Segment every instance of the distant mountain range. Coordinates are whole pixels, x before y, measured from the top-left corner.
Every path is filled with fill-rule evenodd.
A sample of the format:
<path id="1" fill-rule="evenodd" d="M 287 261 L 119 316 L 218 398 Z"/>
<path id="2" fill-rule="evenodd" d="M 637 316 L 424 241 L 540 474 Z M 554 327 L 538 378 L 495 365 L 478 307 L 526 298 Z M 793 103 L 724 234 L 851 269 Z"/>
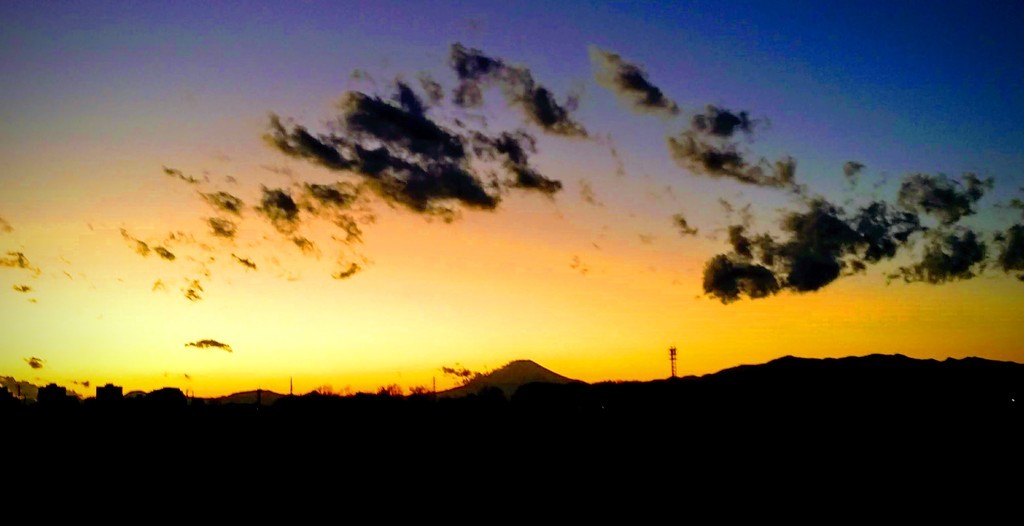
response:
<path id="1" fill-rule="evenodd" d="M 819 359 L 788 356 L 755 365 L 742 365 L 706 375 L 645 381 L 601 382 L 590 384 L 558 374 L 530 360 L 516 360 L 486 374 L 476 376 L 464 385 L 437 393 L 438 398 L 457 398 L 481 393 L 489 389 L 498 389 L 509 400 L 524 386 L 562 386 L 576 390 L 585 389 L 590 400 L 619 399 L 626 390 L 643 399 L 684 391 L 688 397 L 699 391 L 701 399 L 720 401 L 723 397 L 755 404 L 782 400 L 804 404 L 818 404 L 827 401 L 848 403 L 873 403 L 896 400 L 954 401 L 979 399 L 1000 400 L 1015 404 L 1024 397 L 1024 364 L 972 357 L 960 359 L 916 359 L 900 355 L 874 355 Z M 286 395 L 266 390 L 251 390 L 218 397 L 203 398 L 208 404 L 255 404 L 270 405 Z M 20 393 L 25 399 L 34 400 L 38 386 L 1 375 L 3 385 L 13 394 Z M 146 395 L 140 391 L 132 391 L 126 397 Z"/>

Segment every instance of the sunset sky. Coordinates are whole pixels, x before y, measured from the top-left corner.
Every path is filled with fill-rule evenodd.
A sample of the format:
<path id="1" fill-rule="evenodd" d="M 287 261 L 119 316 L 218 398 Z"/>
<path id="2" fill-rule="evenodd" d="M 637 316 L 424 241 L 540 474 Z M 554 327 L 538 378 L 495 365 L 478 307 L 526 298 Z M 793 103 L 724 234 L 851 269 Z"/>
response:
<path id="1" fill-rule="evenodd" d="M 822 357 L 898 353 L 917 358 L 980 357 L 1024 363 L 1024 12 L 1016 2 L 615 2 L 190 2 L 7 2 L 0 3 L 0 345 L 0 374 L 40 385 L 55 382 L 88 397 L 106 382 L 146 391 L 170 385 L 208 397 L 259 388 L 300 393 L 328 384 L 336 391 L 373 391 L 382 385 L 453 387 L 439 368 L 456 364 L 480 372 L 528 358 L 567 377 L 588 381 L 665 379 L 669 374 L 668 347 L 677 346 L 679 375 L 703 374 L 785 356 Z"/>

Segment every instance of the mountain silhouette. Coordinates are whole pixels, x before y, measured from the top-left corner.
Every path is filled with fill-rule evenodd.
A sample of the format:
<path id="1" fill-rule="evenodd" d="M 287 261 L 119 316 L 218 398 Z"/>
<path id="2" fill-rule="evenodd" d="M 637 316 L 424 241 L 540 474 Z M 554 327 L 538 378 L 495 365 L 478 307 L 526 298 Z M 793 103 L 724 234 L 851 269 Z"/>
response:
<path id="1" fill-rule="evenodd" d="M 959 359 L 949 358 L 943 360 L 911 358 L 900 354 L 890 355 L 872 354 L 867 356 L 817 359 L 787 356 L 759 365 L 743 365 L 700 377 L 697 381 L 711 389 L 719 390 L 726 389 L 736 396 L 756 396 L 762 399 L 787 400 L 794 403 L 820 405 L 838 403 L 876 406 L 898 404 L 949 408 L 966 404 L 1014 404 L 1024 392 L 1024 364 L 971 357 Z M 692 376 L 680 380 L 693 381 Z"/>
<path id="2" fill-rule="evenodd" d="M 531 360 L 514 360 L 504 366 L 485 374 L 475 377 L 464 385 L 437 393 L 438 397 L 459 397 L 477 394 L 488 388 L 497 388 L 501 390 L 506 398 L 511 397 L 521 386 L 534 383 L 557 384 L 584 383 L 583 382 L 560 375 L 542 366 Z"/>
<path id="3" fill-rule="evenodd" d="M 204 399 L 207 403 L 218 404 L 256 404 L 258 400 L 261 405 L 271 405 L 279 399 L 286 396 L 272 391 L 264 390 L 250 390 L 252 391 L 237 392 L 226 396 L 206 398 Z"/>

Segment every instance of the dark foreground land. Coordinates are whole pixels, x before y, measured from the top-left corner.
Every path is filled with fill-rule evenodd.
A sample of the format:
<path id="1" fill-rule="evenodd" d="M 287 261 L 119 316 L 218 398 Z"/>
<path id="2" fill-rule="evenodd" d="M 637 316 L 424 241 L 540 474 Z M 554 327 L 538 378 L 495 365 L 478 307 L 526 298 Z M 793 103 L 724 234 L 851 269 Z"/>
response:
<path id="1" fill-rule="evenodd" d="M 393 483 L 456 479 L 474 486 L 492 479 L 554 486 L 588 484 L 624 486 L 665 477 L 709 489 L 768 488 L 793 481 L 822 492 L 831 484 L 903 491 L 927 485 L 943 487 L 989 484 L 1021 489 L 1024 448 L 1024 365 L 975 359 L 924 361 L 894 355 L 826 360 L 785 358 L 761 365 L 738 367 L 712 375 L 645 382 L 525 384 L 508 396 L 494 387 L 452 399 L 436 395 L 390 396 L 382 394 L 285 396 L 266 404 L 217 404 L 167 395 L 104 402 L 95 399 L 65 404 L 6 404 L 1 414 L 7 448 L 9 469 L 24 468 L 43 456 L 51 467 L 90 473 L 124 470 L 126 479 L 155 470 L 171 473 L 219 471 L 256 480 L 303 480 L 320 475 L 394 477 Z"/>

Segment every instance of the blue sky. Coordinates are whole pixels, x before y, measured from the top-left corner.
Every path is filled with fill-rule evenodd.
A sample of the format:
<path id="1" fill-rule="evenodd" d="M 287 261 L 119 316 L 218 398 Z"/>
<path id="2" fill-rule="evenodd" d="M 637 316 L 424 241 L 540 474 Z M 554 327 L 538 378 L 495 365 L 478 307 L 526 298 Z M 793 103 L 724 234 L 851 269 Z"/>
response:
<path id="1" fill-rule="evenodd" d="M 6 72 L 0 84 L 7 95 L 1 109 L 9 139 L 51 132 L 40 128 L 39 120 L 88 110 L 89 106 L 156 102 L 191 94 L 255 113 L 310 108 L 337 94 L 352 69 L 403 71 L 442 70 L 448 44 L 459 41 L 532 68 L 537 77 L 561 91 L 590 80 L 586 47 L 594 43 L 645 66 L 653 81 L 688 109 L 711 103 L 748 110 L 771 121 L 772 127 L 759 136 L 758 148 L 791 153 L 803 163 L 803 176 L 829 178 L 839 159 L 854 158 L 879 171 L 957 172 L 972 170 L 1018 186 L 1024 145 L 1024 45 L 1016 35 L 1024 16 L 1011 2 L 828 2 L 608 2 L 519 2 L 502 6 L 476 3 L 305 2 L 284 4 L 271 2 L 140 4 L 92 2 L 9 2 L 0 8 L 6 21 L 0 60 Z M 587 108 L 610 127 L 625 116 L 606 106 Z M 607 97 L 591 85 L 588 96 Z M 653 144 L 649 153 L 661 152 L 662 144 Z"/>

